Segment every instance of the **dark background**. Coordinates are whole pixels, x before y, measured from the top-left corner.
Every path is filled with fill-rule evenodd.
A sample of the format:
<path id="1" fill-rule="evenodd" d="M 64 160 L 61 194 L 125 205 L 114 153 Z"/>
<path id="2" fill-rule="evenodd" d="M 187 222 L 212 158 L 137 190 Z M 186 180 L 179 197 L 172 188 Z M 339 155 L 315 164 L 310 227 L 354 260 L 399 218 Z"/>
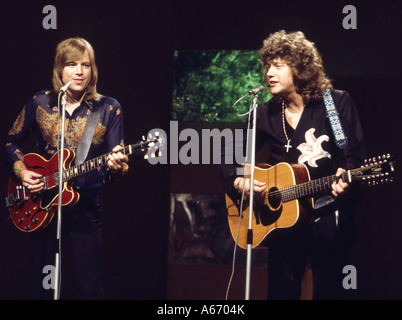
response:
<path id="1" fill-rule="evenodd" d="M 126 143 L 133 143 L 153 128 L 163 128 L 168 132 L 171 107 L 173 50 L 237 49 L 258 50 L 266 36 L 278 30 L 301 30 L 316 44 L 324 59 L 324 65 L 336 88 L 348 90 L 356 102 L 366 136 L 369 156 L 392 152 L 399 160 L 401 151 L 401 106 L 400 102 L 401 66 L 402 1 L 369 2 L 365 1 L 285 1 L 281 4 L 277 1 L 76 1 L 2 1 L 0 5 L 1 43 L 0 57 L 2 110 L 0 136 L 4 138 L 27 99 L 37 91 L 50 88 L 54 51 L 58 42 L 72 36 L 83 36 L 94 46 L 99 72 L 99 92 L 117 98 L 124 108 Z M 150 165 L 147 161 L 133 158 L 131 162 L 131 170 L 125 182 L 104 188 L 104 279 L 107 299 L 223 299 L 230 270 L 195 266 L 167 266 L 167 246 L 169 219 L 169 192 L 222 193 L 221 182 L 211 166 Z M 357 268 L 357 289 L 346 293 L 349 299 L 402 299 L 402 252 L 400 179 L 398 175 L 394 183 L 369 189 L 356 213 L 359 242 L 353 249 L 351 263 Z M 28 299 L 29 266 L 28 261 L 29 236 L 16 230 L 8 220 L 8 213 L 4 205 L 0 210 L 0 299 Z M 75 298 L 75 282 L 66 240 L 63 255 L 62 299 Z M 357 30 L 346 30 L 342 27 L 343 7 L 351 3 L 357 7 Z M 57 30 L 44 30 L 42 9 L 48 3 L 57 7 Z M 252 298 L 264 299 L 266 290 L 263 275 L 258 269 L 252 279 Z M 8 177 L 4 167 L 0 170 L 1 192 L 5 197 Z M 242 279 L 235 283 L 233 296 L 241 299 L 243 294 Z"/>

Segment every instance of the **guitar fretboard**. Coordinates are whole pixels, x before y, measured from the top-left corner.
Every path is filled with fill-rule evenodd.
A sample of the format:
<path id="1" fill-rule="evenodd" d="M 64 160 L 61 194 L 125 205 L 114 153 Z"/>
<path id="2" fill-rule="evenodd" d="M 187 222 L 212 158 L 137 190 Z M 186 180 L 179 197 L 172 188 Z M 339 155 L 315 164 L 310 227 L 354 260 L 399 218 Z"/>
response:
<path id="1" fill-rule="evenodd" d="M 98 168 L 107 164 L 109 155 L 110 155 L 114 152 L 110 152 L 105 154 L 69 168 L 63 170 L 63 182 L 66 182 L 79 176 L 94 170 L 98 169 Z M 143 150 L 147 149 L 150 141 L 141 141 L 141 142 L 123 147 L 123 148 L 119 151 L 126 155 L 131 155 L 134 151 L 138 149 Z M 41 178 L 42 182 L 46 185 L 58 185 L 59 177 L 59 171 L 56 171 L 53 175 Z"/>
<path id="2" fill-rule="evenodd" d="M 328 176 L 296 185 L 283 188 L 279 190 L 268 195 L 270 199 L 274 199 L 280 197 L 283 203 L 293 200 L 311 196 L 313 195 L 330 189 L 333 182 L 335 182 L 341 178 L 344 181 L 348 181 L 348 171 L 344 171 L 339 178 L 335 175 Z"/>
<path id="3" fill-rule="evenodd" d="M 107 164 L 109 156 L 114 152 L 110 152 L 108 153 L 84 162 L 82 164 L 76 165 L 70 168 L 63 170 L 63 182 L 65 182 L 75 178 L 86 173 L 87 173 Z M 146 143 L 140 143 L 124 147 L 120 152 L 126 155 L 132 155 L 133 150 Z M 58 171 L 56 175 L 58 179 Z"/>

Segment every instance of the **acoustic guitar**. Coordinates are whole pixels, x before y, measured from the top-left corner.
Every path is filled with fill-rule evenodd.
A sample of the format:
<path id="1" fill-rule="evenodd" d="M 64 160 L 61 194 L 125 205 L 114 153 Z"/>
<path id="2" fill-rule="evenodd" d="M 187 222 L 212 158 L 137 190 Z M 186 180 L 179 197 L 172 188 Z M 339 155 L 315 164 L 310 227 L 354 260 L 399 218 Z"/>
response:
<path id="1" fill-rule="evenodd" d="M 243 202 L 239 199 L 233 200 L 226 194 L 226 205 L 228 212 L 228 221 L 231 233 L 233 238 L 241 248 L 247 248 L 249 243 L 253 249 L 259 246 L 267 247 L 277 242 L 285 233 L 291 229 L 308 225 L 313 220 L 313 196 L 321 192 L 331 189 L 331 184 L 341 178 L 347 183 L 366 182 L 369 186 L 392 181 L 395 170 L 395 162 L 390 154 L 369 159 L 359 168 L 345 171 L 339 178 L 334 175 L 310 181 L 310 177 L 307 167 L 303 164 L 297 164 L 279 163 L 274 166 L 259 164 L 255 166 L 254 179 L 266 183 L 267 187 L 262 198 L 254 200 L 252 223 L 252 237 L 249 231 L 249 207 L 248 198 L 244 198 Z M 244 165 L 245 170 L 249 174 L 251 170 L 249 165 Z"/>

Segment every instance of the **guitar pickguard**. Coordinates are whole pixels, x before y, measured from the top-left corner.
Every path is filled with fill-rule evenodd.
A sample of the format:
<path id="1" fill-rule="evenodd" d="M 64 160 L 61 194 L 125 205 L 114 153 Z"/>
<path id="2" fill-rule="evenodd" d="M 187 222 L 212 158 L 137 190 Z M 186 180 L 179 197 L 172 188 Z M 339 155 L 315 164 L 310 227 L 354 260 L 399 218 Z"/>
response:
<path id="1" fill-rule="evenodd" d="M 53 186 L 55 187 L 50 188 L 45 191 L 42 192 L 41 196 L 41 200 L 40 207 L 45 210 L 46 209 L 48 209 L 53 203 L 58 195 L 58 191 L 59 191 L 57 186 Z"/>
<path id="2" fill-rule="evenodd" d="M 264 226 L 268 226 L 274 223 L 280 218 L 282 211 L 282 206 L 276 210 L 274 211 L 270 209 L 267 205 L 262 205 L 264 206 L 259 206 L 258 208 L 254 209 L 255 214 L 257 215 L 256 219 L 260 221 L 260 223 Z"/>

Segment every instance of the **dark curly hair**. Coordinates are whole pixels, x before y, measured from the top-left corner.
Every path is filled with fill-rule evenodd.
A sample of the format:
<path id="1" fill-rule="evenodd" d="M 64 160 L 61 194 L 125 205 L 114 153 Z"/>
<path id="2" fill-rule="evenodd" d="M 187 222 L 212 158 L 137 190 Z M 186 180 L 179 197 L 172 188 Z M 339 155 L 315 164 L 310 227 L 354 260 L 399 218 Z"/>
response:
<path id="1" fill-rule="evenodd" d="M 323 93 L 323 89 L 332 88 L 331 82 L 327 77 L 324 70 L 321 56 L 317 50 L 314 43 L 306 39 L 304 33 L 299 31 L 287 33 L 286 31 L 282 30 L 272 34 L 263 41 L 263 46 L 260 51 L 260 55 L 265 81 L 269 84 L 267 80 L 267 72 L 271 61 L 278 57 L 286 61 L 291 67 L 293 75 L 293 79 L 297 92 L 302 96 L 305 103 L 314 100 L 321 100 Z"/>

